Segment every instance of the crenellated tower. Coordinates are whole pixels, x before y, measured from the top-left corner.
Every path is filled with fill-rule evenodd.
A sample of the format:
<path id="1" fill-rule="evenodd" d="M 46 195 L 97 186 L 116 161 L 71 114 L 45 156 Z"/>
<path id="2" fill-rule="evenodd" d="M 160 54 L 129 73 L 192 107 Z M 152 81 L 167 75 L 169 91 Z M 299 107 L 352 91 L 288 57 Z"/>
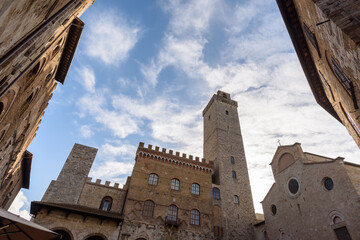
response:
<path id="1" fill-rule="evenodd" d="M 214 232 L 220 238 L 229 240 L 234 239 L 254 239 L 253 226 L 255 220 L 255 216 L 250 184 L 244 149 L 237 109 L 237 102 L 231 99 L 230 94 L 220 91 L 218 91 L 211 99 L 203 111 L 204 129 L 204 158 L 214 162 L 213 189 L 220 192 L 219 196 L 213 192 L 214 209 L 219 208 L 219 211 L 214 211 L 215 218 L 218 214 L 218 226 L 214 226 L 221 230 Z"/>

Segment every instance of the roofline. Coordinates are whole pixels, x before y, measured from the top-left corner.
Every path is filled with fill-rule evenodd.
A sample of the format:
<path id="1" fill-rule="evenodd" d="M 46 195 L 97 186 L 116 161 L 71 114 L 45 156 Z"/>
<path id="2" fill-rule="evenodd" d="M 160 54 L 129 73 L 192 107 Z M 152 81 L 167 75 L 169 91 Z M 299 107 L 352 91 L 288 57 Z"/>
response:
<path id="1" fill-rule="evenodd" d="M 360 169 L 360 164 L 358 164 L 350 162 L 344 161 L 344 164 L 356 167 L 359 167 Z"/>
<path id="2" fill-rule="evenodd" d="M 68 72 L 75 53 L 78 44 L 80 39 L 81 34 L 83 30 L 85 24 L 79 18 L 75 18 L 71 24 L 64 47 L 60 60 L 57 72 L 56 71 L 55 79 L 61 83 L 64 84 L 66 76 Z"/>
<path id="3" fill-rule="evenodd" d="M 120 214 L 113 212 L 106 211 L 106 212 L 102 213 L 101 210 L 87 207 L 86 206 L 78 205 L 82 207 L 83 208 L 77 208 L 69 204 L 57 203 L 34 201 L 32 203 L 31 201 L 30 213 L 36 216 L 41 209 L 46 208 L 44 209 L 57 210 L 64 211 L 68 213 L 74 213 L 82 215 L 86 218 L 86 217 L 90 216 L 98 218 L 102 221 L 106 219 L 115 221 L 115 222 L 119 223 L 123 221 L 123 216 Z M 93 211 L 95 212 L 86 211 L 86 209 L 88 209 Z M 108 216 L 111 215 L 113 216 Z"/>
<path id="4" fill-rule="evenodd" d="M 32 162 L 33 154 L 30 152 L 26 150 L 25 151 L 22 157 L 22 188 L 29 189 L 30 183 L 30 175 Z"/>
<path id="5" fill-rule="evenodd" d="M 303 31 L 299 19 L 293 0 L 276 0 L 280 11 L 291 39 L 300 62 L 313 94 L 318 104 L 323 108 L 336 119 L 341 123 L 342 123 L 338 115 L 330 102 L 327 97 L 324 89 L 321 82 L 318 72 L 311 54 Z"/>

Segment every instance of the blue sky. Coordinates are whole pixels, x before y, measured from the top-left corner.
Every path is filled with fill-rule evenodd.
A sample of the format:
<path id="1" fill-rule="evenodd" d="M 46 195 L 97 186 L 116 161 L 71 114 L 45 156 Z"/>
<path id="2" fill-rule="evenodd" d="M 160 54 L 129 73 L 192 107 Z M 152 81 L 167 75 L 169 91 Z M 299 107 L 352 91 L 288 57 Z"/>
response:
<path id="1" fill-rule="evenodd" d="M 201 112 L 213 94 L 219 89 L 229 92 L 237 102 L 256 212 L 262 212 L 261 201 L 274 181 L 269 164 L 278 145 L 278 140 L 284 145 L 300 142 L 304 151 L 331 157 L 343 156 L 348 161 L 360 163 L 358 148 L 343 126 L 334 119 L 316 103 L 303 73 L 275 1 L 264 0 L 232 1 L 212 0 L 172 1 L 137 1 L 97 0 L 81 17 L 86 25 L 74 59 L 64 85 L 59 85 L 56 89 L 40 125 L 37 135 L 28 149 L 34 154 L 32 166 L 30 190 L 22 190 L 11 207 L 12 211 L 28 217 L 29 202 L 40 200 L 51 180 L 56 179 L 74 143 L 79 143 L 98 148 L 98 154 L 90 174 L 91 177 L 123 183 L 131 173 L 137 146 L 140 141 L 197 156 L 202 157 L 203 129 Z"/>

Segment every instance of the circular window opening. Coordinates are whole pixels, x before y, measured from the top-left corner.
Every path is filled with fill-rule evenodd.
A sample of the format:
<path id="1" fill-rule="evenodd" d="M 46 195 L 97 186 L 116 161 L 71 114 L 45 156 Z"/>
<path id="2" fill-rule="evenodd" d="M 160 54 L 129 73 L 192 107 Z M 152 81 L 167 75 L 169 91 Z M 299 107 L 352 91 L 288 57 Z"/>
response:
<path id="1" fill-rule="evenodd" d="M 288 188 L 291 194 L 295 194 L 298 193 L 299 189 L 299 184 L 297 180 L 293 178 L 292 180 L 291 178 L 288 184 Z"/>
<path id="2" fill-rule="evenodd" d="M 277 211 L 277 207 L 275 205 L 271 205 L 271 211 L 273 215 L 276 215 Z"/>
<path id="3" fill-rule="evenodd" d="M 324 188 L 325 186 L 325 189 L 329 191 L 333 189 L 334 185 L 333 180 L 331 178 L 327 177 L 325 178 L 324 178 L 323 182 Z"/>

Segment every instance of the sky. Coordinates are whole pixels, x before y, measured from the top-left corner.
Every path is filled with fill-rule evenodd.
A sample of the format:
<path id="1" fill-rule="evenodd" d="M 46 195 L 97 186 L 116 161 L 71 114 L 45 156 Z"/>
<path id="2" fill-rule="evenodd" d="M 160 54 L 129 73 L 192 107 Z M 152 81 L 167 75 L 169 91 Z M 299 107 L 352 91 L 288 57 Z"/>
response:
<path id="1" fill-rule="evenodd" d="M 299 62 L 275 1 L 263 0 L 176 0 L 138 1 L 98 0 L 80 17 L 86 24 L 72 64 L 64 85 L 58 85 L 43 118 L 36 136 L 28 150 L 34 154 L 31 173 L 30 190 L 21 190 L 11 207 L 11 211 L 27 218 L 31 201 L 40 201 L 51 180 L 56 179 L 74 143 L 78 143 L 98 148 L 98 153 L 90 173 L 90 177 L 123 184 L 132 171 L 137 145 L 142 142 L 201 157 L 203 153 L 203 133 L 202 110 L 218 89 L 230 93 L 232 98 L 238 102 L 238 111 L 249 172 L 254 204 L 256 212 L 262 212 L 261 202 L 274 181 L 270 164 L 278 145 L 289 145 L 300 142 L 304 151 L 334 158 L 341 156 L 347 161 L 360 164 L 360 154 L 358 148 L 344 127 L 316 103 Z"/>

